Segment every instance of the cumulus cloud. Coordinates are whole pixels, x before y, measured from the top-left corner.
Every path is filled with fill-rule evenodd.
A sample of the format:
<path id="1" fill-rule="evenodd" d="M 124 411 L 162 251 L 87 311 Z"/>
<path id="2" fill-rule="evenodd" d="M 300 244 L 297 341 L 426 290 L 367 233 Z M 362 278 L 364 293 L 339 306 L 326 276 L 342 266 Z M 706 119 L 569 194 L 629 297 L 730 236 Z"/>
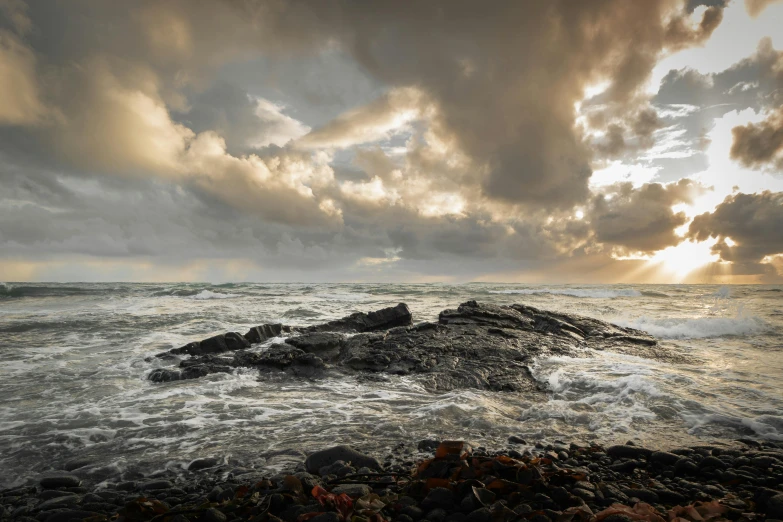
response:
<path id="1" fill-rule="evenodd" d="M 143 0 L 130 6 L 90 0 L 73 4 L 32 2 L 27 11 L 19 0 L 0 0 L 0 5 L 14 5 L 15 21 L 0 32 L 0 80 L 0 132 L 20 128 L 0 149 L 0 237 L 5 251 L 17 256 L 80 255 L 176 259 L 244 257 L 267 267 L 346 270 L 351 267 L 474 273 L 573 259 L 610 260 L 609 253 L 650 253 L 682 241 L 675 231 L 688 221 L 678 205 L 690 203 L 702 187 L 691 181 L 658 185 L 660 167 L 645 162 L 649 153 L 675 160 L 685 153 L 675 147 L 684 131 L 673 124 L 686 103 L 728 99 L 761 109 L 775 104 L 777 55 L 770 45 L 724 76 L 680 71 L 670 75 L 652 101 L 644 89 L 653 67 L 662 56 L 705 41 L 721 20 L 724 2 L 675 0 L 571 2 L 501 2 L 490 10 L 474 2 L 425 1 L 400 9 L 398 2 L 300 1 L 193 2 L 185 0 Z M 361 96 L 345 95 L 345 89 L 293 86 L 302 76 L 301 66 L 329 55 L 350 64 L 348 84 L 361 77 Z M 591 186 L 592 170 L 616 165 L 618 172 Z M 610 159 L 640 158 L 635 174 Z M 606 87 L 592 100 L 582 99 L 598 83 Z M 306 99 L 317 111 L 290 103 Z M 327 73 L 307 82 L 334 81 Z M 616 179 L 635 181 L 604 187 Z M 580 103 L 589 116 L 580 119 Z"/>
<path id="2" fill-rule="evenodd" d="M 758 124 L 750 123 L 744 126 L 737 126 L 732 129 L 733 141 L 730 153 L 731 157 L 747 167 L 752 168 L 757 168 L 765 166 L 771 166 L 773 170 L 783 171 L 783 108 L 779 108 L 770 114 L 768 118 Z"/>
<path id="3" fill-rule="evenodd" d="M 779 0 L 745 0 L 745 5 L 748 12 L 752 17 L 757 17 L 768 5 L 781 1 Z"/>
<path id="4" fill-rule="evenodd" d="M 763 273 L 769 271 L 770 266 L 760 266 L 766 257 L 783 253 L 783 193 L 765 191 L 758 194 L 749 194 L 739 193 L 729 196 L 712 212 L 705 213 L 695 217 L 688 230 L 688 236 L 701 241 L 710 238 L 717 238 L 717 242 L 712 249 L 725 261 L 729 261 L 751 273 Z"/>
<path id="5" fill-rule="evenodd" d="M 694 197 L 706 189 L 685 178 L 679 182 L 667 185 L 656 183 L 645 184 L 636 190 L 631 183 L 622 183 L 612 186 L 603 194 L 597 195 L 591 203 L 589 218 L 598 242 L 619 248 L 622 253 L 640 253 L 649 254 L 677 244 L 683 240 L 674 231 L 688 222 L 688 218 L 683 211 L 675 212 L 673 206 L 679 203 L 691 203 Z"/>

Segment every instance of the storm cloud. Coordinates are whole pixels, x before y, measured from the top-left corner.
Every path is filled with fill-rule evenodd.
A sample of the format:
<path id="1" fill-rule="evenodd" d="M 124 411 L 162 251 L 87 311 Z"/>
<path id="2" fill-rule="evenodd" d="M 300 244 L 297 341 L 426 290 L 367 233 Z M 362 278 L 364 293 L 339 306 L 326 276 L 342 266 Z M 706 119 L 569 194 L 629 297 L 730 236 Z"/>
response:
<path id="1" fill-rule="evenodd" d="M 718 242 L 713 247 L 714 252 L 720 255 L 722 260 L 731 262 L 740 266 L 753 267 L 758 271 L 765 271 L 769 268 L 760 266 L 765 257 L 783 254 L 783 194 L 765 191 L 759 194 L 736 194 L 728 197 L 711 213 L 705 213 L 695 217 L 689 228 L 688 236 L 698 240 L 705 240 L 709 238 L 717 238 Z"/>
<path id="2" fill-rule="evenodd" d="M 675 147 L 679 122 L 700 111 L 683 108 L 712 102 L 769 111 L 767 120 L 736 128 L 732 156 L 752 168 L 777 164 L 779 120 L 771 110 L 779 100 L 779 54 L 767 40 L 753 56 L 722 73 L 704 74 L 686 69 L 670 73 L 655 96 L 647 85 L 660 58 L 706 43 L 722 21 L 726 5 L 719 1 L 655 0 L 631 3 L 624 0 L 521 2 L 435 1 L 405 5 L 389 0 L 379 2 L 147 0 L 124 5 L 93 0 L 0 0 L 0 237 L 4 259 L 59 259 L 73 256 L 172 263 L 208 259 L 241 259 L 267 270 L 332 270 L 334 274 L 373 273 L 384 268 L 435 274 L 447 266 L 456 273 L 479 274 L 565 262 L 612 263 L 625 254 L 650 254 L 684 241 L 678 233 L 692 216 L 685 209 L 704 193 L 704 185 L 687 178 L 700 163 L 689 160 Z M 598 186 L 593 171 L 636 156 L 673 164 L 677 177 Z"/>

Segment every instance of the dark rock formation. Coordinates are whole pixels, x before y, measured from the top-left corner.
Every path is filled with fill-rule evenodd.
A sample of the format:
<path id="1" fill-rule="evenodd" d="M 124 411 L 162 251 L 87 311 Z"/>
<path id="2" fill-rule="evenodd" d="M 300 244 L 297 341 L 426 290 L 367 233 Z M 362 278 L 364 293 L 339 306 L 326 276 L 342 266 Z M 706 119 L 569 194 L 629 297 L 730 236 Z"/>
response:
<path id="1" fill-rule="evenodd" d="M 678 358 L 645 333 L 586 317 L 549 312 L 523 305 L 497 306 L 469 301 L 452 310 L 441 311 L 438 322 L 411 325 L 411 312 L 405 304 L 369 313 L 356 313 L 340 320 L 305 328 L 265 325 L 253 328 L 243 339 L 264 340 L 290 332 L 284 343 L 271 345 L 265 352 L 246 351 L 243 343 L 233 340 L 237 333 L 218 336 L 171 351 L 176 354 L 189 353 L 193 358 L 180 362 L 180 369 L 156 369 L 148 376 L 152 381 L 161 382 L 200 377 L 209 373 L 230 371 L 233 367 L 251 367 L 266 371 L 282 371 L 304 377 L 316 377 L 329 368 L 343 372 L 380 373 L 398 375 L 420 374 L 428 388 L 442 390 L 468 387 L 504 391 L 526 391 L 538 389 L 528 367 L 536 355 L 590 356 L 593 350 L 608 350 L 656 359 L 673 360 Z M 234 349 L 235 353 L 230 357 L 214 355 Z"/>
<path id="2" fill-rule="evenodd" d="M 391 307 L 368 313 L 359 312 L 338 320 L 319 325 L 313 326 L 303 329 L 306 332 L 344 332 L 348 333 L 359 332 L 366 332 L 389 329 L 394 327 L 411 325 L 412 319 L 412 315 L 407 305 L 402 302 L 395 307 Z"/>

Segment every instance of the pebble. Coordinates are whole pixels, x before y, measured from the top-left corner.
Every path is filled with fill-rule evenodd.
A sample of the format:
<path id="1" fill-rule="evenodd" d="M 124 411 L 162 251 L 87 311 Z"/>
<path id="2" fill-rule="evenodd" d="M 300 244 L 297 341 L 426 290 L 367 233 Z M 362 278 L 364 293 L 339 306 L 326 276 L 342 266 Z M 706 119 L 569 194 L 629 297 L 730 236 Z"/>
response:
<path id="1" fill-rule="evenodd" d="M 361 453 L 346 445 L 341 445 L 312 453 L 305 461 L 306 470 L 310 473 L 317 473 L 321 468 L 338 461 L 350 462 L 351 466 L 362 467 L 367 467 L 377 470 L 381 468 L 380 463 L 374 458 Z"/>
<path id="2" fill-rule="evenodd" d="M 775 519 L 783 519 L 783 493 L 776 495 L 767 500 L 766 514 L 768 518 Z"/>
<path id="3" fill-rule="evenodd" d="M 340 494 L 345 494 L 352 498 L 359 498 L 369 494 L 373 491 L 369 486 L 362 484 L 344 484 L 336 486 L 332 489 L 332 493 L 339 495 Z"/>
<path id="4" fill-rule="evenodd" d="M 204 458 L 197 459 L 191 462 L 188 466 L 188 471 L 197 471 L 206 469 L 214 467 L 218 465 L 220 461 L 219 459 L 212 457 Z"/>
<path id="5" fill-rule="evenodd" d="M 163 490 L 168 489 L 173 487 L 173 485 L 170 481 L 166 480 L 154 480 L 143 483 L 138 486 L 138 489 L 142 491 Z"/>
<path id="6" fill-rule="evenodd" d="M 47 489 L 54 489 L 62 487 L 77 487 L 81 485 L 81 479 L 71 473 L 63 471 L 56 471 L 44 474 L 39 481 L 40 486 Z"/>
<path id="7" fill-rule="evenodd" d="M 226 522 L 227 518 L 226 515 L 217 509 L 213 508 L 208 508 L 201 517 L 200 520 L 204 522 Z"/>

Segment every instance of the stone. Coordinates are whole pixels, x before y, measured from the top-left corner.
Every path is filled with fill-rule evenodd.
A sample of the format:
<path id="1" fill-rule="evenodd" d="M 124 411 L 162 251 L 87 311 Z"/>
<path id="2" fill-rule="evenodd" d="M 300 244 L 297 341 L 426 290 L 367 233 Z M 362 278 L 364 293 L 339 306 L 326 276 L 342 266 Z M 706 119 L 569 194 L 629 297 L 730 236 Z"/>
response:
<path id="1" fill-rule="evenodd" d="M 250 344 L 257 344 L 262 343 L 272 338 L 281 336 L 285 332 L 289 332 L 291 331 L 290 327 L 279 324 L 265 324 L 254 327 L 252 327 L 244 336 Z"/>
<path id="2" fill-rule="evenodd" d="M 66 522 L 79 521 L 101 515 L 98 513 L 86 510 L 66 510 L 53 514 L 44 520 L 47 522 Z"/>
<path id="3" fill-rule="evenodd" d="M 81 485 L 81 479 L 71 473 L 63 471 L 56 471 L 54 472 L 50 472 L 43 474 L 39 480 L 39 483 L 43 488 L 52 489 L 63 487 L 77 487 Z"/>
<path id="4" fill-rule="evenodd" d="M 440 487 L 436 487 L 431 489 L 427 495 L 420 504 L 422 511 L 427 512 L 436 509 L 451 509 L 455 504 L 454 494 L 448 489 Z"/>
<path id="5" fill-rule="evenodd" d="M 631 459 L 648 458 L 654 453 L 651 450 L 635 446 L 623 445 L 615 445 L 606 449 L 606 454 L 614 459 L 625 458 Z"/>
<path id="6" fill-rule="evenodd" d="M 341 445 L 318 451 L 311 454 L 305 461 L 305 467 L 308 473 L 317 473 L 320 468 L 327 466 L 337 461 L 342 461 L 349 462 L 356 467 L 367 467 L 376 470 L 381 470 L 380 463 L 374 458 L 361 453 L 346 445 Z"/>
<path id="7" fill-rule="evenodd" d="M 372 489 L 368 486 L 364 484 L 342 484 L 336 486 L 332 489 L 332 493 L 339 495 L 340 494 L 345 494 L 352 498 L 358 498 L 366 495 L 371 493 Z"/>
<path id="8" fill-rule="evenodd" d="M 310 522 L 342 522 L 338 514 L 334 512 L 330 511 L 331 512 L 326 512 L 309 519 Z"/>
<path id="9" fill-rule="evenodd" d="M 200 520 L 204 522 L 226 522 L 227 518 L 225 514 L 215 508 L 209 508 L 201 515 Z"/>
<path id="10" fill-rule="evenodd" d="M 349 333 L 360 332 L 367 332 L 390 329 L 394 327 L 411 325 L 412 319 L 412 315 L 407 305 L 402 302 L 394 307 L 390 307 L 368 313 L 358 312 L 344 318 L 321 325 L 312 326 L 304 329 L 307 332 L 344 332 Z"/>
<path id="11" fill-rule="evenodd" d="M 220 461 L 220 459 L 212 457 L 202 458 L 193 460 L 188 466 L 188 471 L 197 471 L 214 467 L 218 465 Z"/>
<path id="12" fill-rule="evenodd" d="M 766 509 L 766 514 L 768 518 L 775 519 L 783 519 L 783 494 L 778 494 L 773 496 L 767 500 Z"/>
<path id="13" fill-rule="evenodd" d="M 712 456 L 707 456 L 698 462 L 698 467 L 701 469 L 709 468 L 724 469 L 728 467 L 727 464 L 720 459 L 716 457 Z"/>
<path id="14" fill-rule="evenodd" d="M 94 463 L 94 461 L 90 459 L 83 458 L 81 459 L 73 459 L 68 461 L 63 465 L 63 469 L 69 472 L 85 467 Z"/>
<path id="15" fill-rule="evenodd" d="M 657 463 L 665 465 L 674 465 L 680 458 L 680 456 L 672 453 L 661 451 L 656 451 L 651 454 L 648 460 L 651 462 Z"/>
<path id="16" fill-rule="evenodd" d="M 58 508 L 76 505 L 81 501 L 81 497 L 77 495 L 67 495 L 53 498 L 42 502 L 35 507 L 42 511 Z"/>
<path id="17" fill-rule="evenodd" d="M 345 334 L 330 332 L 314 332 L 286 339 L 285 342 L 305 352 L 320 356 L 333 357 L 339 354 L 340 346 L 345 338 Z"/>
<path id="18" fill-rule="evenodd" d="M 173 484 L 167 480 L 155 480 L 151 481 L 145 482 L 138 486 L 139 491 L 163 490 L 172 488 Z"/>
<path id="19" fill-rule="evenodd" d="M 687 458 L 681 458 L 675 463 L 674 467 L 675 473 L 695 475 L 699 472 L 699 467 L 691 460 Z"/>
<path id="20" fill-rule="evenodd" d="M 44 490 L 37 496 L 42 500 L 48 500 L 54 498 L 72 495 L 75 496 L 76 494 L 71 492 L 59 490 Z"/>

